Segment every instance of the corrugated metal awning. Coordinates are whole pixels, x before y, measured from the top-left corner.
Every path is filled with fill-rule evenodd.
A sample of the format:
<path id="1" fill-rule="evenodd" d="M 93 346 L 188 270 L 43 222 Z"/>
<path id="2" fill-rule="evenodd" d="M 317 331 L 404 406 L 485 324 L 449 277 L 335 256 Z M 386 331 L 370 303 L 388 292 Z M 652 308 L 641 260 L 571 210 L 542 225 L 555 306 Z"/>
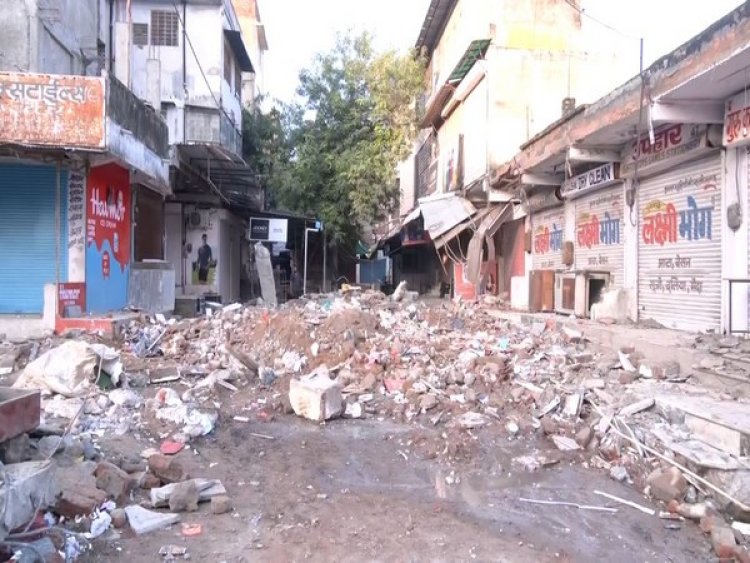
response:
<path id="1" fill-rule="evenodd" d="M 419 200 L 419 208 L 424 219 L 424 227 L 429 233 L 431 238 L 434 240 L 465 220 L 471 217 L 477 212 L 475 207 L 467 200 L 454 194 L 441 194 L 436 197 L 423 198 Z"/>
<path id="2" fill-rule="evenodd" d="M 458 224 L 453 227 L 437 238 L 432 240 L 436 248 L 438 250 L 447 244 L 466 230 L 471 228 L 474 232 L 478 228 L 485 216 L 492 211 L 491 207 L 478 210 L 474 215 Z"/>

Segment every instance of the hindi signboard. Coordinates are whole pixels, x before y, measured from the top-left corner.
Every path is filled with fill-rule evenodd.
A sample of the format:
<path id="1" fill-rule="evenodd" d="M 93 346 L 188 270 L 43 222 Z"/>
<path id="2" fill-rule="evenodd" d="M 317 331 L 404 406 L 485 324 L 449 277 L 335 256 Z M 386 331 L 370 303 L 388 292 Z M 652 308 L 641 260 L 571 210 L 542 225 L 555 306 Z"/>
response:
<path id="1" fill-rule="evenodd" d="M 51 146 L 92 150 L 105 149 L 105 78 L 95 77 L 4 72 L 0 72 L 0 142 L 37 146 Z"/>

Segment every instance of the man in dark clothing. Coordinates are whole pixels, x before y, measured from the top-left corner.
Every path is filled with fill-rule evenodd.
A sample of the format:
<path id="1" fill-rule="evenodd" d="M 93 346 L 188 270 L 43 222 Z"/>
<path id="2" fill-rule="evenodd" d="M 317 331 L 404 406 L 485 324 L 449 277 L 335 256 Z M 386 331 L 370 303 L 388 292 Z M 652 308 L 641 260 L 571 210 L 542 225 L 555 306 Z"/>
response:
<path id="1" fill-rule="evenodd" d="M 201 283 L 207 283 L 209 270 L 213 259 L 211 247 L 207 244 L 207 234 L 203 233 L 202 238 L 203 245 L 198 250 L 198 258 L 197 262 L 198 268 L 198 281 Z"/>

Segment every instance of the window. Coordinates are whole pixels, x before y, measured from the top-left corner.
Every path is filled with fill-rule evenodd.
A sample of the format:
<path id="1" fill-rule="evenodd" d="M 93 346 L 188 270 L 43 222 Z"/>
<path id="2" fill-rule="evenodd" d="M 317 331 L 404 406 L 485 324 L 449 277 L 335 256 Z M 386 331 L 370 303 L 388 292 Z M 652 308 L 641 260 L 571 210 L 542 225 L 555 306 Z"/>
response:
<path id="1" fill-rule="evenodd" d="M 170 11 L 159 11 L 155 10 L 151 12 L 151 44 L 155 46 L 178 46 L 179 24 L 179 19 L 177 13 Z"/>
<path id="2" fill-rule="evenodd" d="M 235 93 L 239 96 L 241 92 L 242 88 L 242 73 L 240 69 L 239 65 L 235 65 Z"/>
<path id="3" fill-rule="evenodd" d="M 148 24 L 144 23 L 132 23 L 132 41 L 135 46 L 148 46 Z"/>
<path id="4" fill-rule="evenodd" d="M 227 83 L 232 87 L 232 65 L 231 52 L 227 44 L 225 42 L 224 49 L 224 78 Z"/>

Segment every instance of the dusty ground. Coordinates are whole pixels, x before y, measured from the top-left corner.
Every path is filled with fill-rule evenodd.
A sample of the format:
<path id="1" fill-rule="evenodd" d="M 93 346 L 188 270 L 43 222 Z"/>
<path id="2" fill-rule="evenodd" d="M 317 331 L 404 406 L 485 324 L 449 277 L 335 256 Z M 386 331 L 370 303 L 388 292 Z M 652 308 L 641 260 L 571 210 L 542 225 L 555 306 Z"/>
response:
<path id="1" fill-rule="evenodd" d="M 193 476 L 221 478 L 234 502 L 235 513 L 213 516 L 208 505 L 202 505 L 198 513 L 183 515 L 183 521 L 202 523 L 202 536 L 183 538 L 179 526 L 140 537 L 98 539 L 95 551 L 87 556 L 87 561 L 159 561 L 158 548 L 169 543 L 187 547 L 194 561 L 526 561 L 696 561 L 709 559 L 709 548 L 696 525 L 686 523 L 678 530 L 667 529 L 663 521 L 622 506 L 617 514 L 524 503 L 518 498 L 551 499 L 595 505 L 606 504 L 592 492 L 597 489 L 648 505 L 634 490 L 603 475 L 562 460 L 558 465 L 529 474 L 511 464 L 512 457 L 537 450 L 537 439 L 495 440 L 491 428 L 479 434 L 471 460 L 449 466 L 426 460 L 417 444 L 440 440 L 433 430 L 370 420 L 339 420 L 321 426 L 284 415 L 269 423 L 222 423 L 214 436 L 196 442 L 193 449 L 179 454 Z M 131 453 L 143 447 L 131 437 L 110 440 L 106 449 Z M 271 440 L 254 437 L 253 432 L 275 437 Z"/>

